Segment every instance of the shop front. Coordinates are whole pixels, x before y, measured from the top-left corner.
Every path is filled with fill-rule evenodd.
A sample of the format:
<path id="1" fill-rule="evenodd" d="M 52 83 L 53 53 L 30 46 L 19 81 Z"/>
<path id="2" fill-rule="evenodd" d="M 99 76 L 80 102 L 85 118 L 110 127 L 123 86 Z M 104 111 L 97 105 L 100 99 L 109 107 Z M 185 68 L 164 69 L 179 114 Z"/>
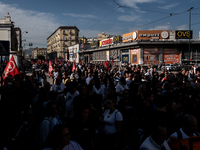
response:
<path id="1" fill-rule="evenodd" d="M 144 57 L 144 64 L 159 64 L 160 49 L 158 48 L 145 48 L 143 49 L 144 55 L 143 54 Z"/>
<path id="2" fill-rule="evenodd" d="M 138 64 L 139 62 L 139 49 L 132 49 L 130 50 L 131 58 L 131 64 Z"/>
<path id="3" fill-rule="evenodd" d="M 165 64 L 170 64 L 179 63 L 180 62 L 179 57 L 180 59 L 180 53 L 178 48 L 164 48 L 163 51 L 163 60 Z"/>

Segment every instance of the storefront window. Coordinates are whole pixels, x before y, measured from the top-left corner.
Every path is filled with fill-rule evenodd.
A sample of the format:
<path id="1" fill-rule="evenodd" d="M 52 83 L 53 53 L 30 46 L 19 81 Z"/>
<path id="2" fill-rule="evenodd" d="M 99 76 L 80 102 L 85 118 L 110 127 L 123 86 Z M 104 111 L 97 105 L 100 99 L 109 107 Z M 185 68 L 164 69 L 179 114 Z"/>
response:
<path id="1" fill-rule="evenodd" d="M 155 55 L 155 60 L 158 61 L 159 59 L 159 55 Z"/>

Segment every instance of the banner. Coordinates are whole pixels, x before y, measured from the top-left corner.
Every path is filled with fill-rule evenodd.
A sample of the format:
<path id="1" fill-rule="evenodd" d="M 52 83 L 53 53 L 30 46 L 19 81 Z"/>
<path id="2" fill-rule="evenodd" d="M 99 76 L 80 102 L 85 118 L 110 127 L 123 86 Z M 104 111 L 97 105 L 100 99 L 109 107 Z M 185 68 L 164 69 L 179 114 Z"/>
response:
<path id="1" fill-rule="evenodd" d="M 72 70 L 72 73 L 75 69 L 75 61 L 74 59 Z"/>
<path id="2" fill-rule="evenodd" d="M 51 73 L 53 69 L 52 65 L 52 61 L 49 61 L 49 69 L 48 71 L 49 75 L 50 78 L 51 74 Z"/>
<path id="3" fill-rule="evenodd" d="M 12 75 L 13 77 L 17 74 L 21 75 L 19 69 L 18 69 L 14 59 L 13 56 L 14 55 L 12 55 L 4 71 L 5 73 L 3 76 L 3 83 L 4 85 L 4 81 L 8 75 Z"/>

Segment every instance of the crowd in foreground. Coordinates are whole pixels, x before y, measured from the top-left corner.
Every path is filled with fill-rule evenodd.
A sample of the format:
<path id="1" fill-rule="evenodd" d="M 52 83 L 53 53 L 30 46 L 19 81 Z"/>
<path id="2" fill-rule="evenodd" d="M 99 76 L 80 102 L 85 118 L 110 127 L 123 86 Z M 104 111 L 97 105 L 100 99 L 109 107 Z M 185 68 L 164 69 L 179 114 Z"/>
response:
<path id="1" fill-rule="evenodd" d="M 128 149 L 153 150 L 186 149 L 188 145 L 174 145 L 178 140 L 191 138 L 199 135 L 199 130 L 198 123 L 200 120 L 200 68 L 193 66 L 188 70 L 183 69 L 177 73 L 173 73 L 164 69 L 160 73 L 152 66 L 146 69 L 138 65 L 126 65 L 122 67 L 114 66 L 110 65 L 106 66 L 102 64 L 87 64 L 81 63 L 76 65 L 74 70 L 72 63 L 60 63 L 52 64 L 53 70 L 50 74 L 50 78 L 54 79 L 51 84 L 47 80 L 49 77 L 46 73 L 48 66 L 40 64 L 43 67 L 41 71 L 37 71 L 33 68 L 32 75 L 27 75 L 23 71 L 21 75 L 9 76 L 6 78 L 5 83 L 1 88 L 0 115 L 2 121 L 0 129 L 0 135 L 1 139 L 0 146 L 0 150 L 6 149 L 25 149 L 66 150 L 99 150 L 103 149 L 107 150 L 114 149 L 123 150 Z"/>

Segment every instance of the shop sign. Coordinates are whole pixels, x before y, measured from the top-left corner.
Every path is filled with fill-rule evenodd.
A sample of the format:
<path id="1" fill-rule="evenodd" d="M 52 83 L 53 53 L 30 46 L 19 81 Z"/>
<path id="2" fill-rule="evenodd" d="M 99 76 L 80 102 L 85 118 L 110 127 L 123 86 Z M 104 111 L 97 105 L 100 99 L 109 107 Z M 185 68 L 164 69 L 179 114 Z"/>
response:
<path id="1" fill-rule="evenodd" d="M 90 44 L 91 48 L 96 48 L 98 44 L 97 43 L 97 42 L 93 43 Z"/>
<path id="2" fill-rule="evenodd" d="M 114 44 L 121 42 L 122 40 L 121 36 L 117 36 L 115 37 L 114 38 L 114 42 L 112 43 L 116 43 Z"/>
<path id="3" fill-rule="evenodd" d="M 129 63 L 129 55 L 127 54 L 123 55 L 122 56 L 122 63 Z"/>
<path id="4" fill-rule="evenodd" d="M 113 38 L 108 39 L 102 40 L 102 47 L 110 45 L 114 44 L 113 43 Z"/>
<path id="5" fill-rule="evenodd" d="M 175 39 L 192 39 L 193 31 L 191 30 L 177 30 L 175 31 L 176 35 L 175 33 Z"/>
<path id="6" fill-rule="evenodd" d="M 155 34 L 139 34 L 140 37 L 159 37 L 159 33 Z"/>
<path id="7" fill-rule="evenodd" d="M 138 54 L 139 53 L 139 49 L 133 49 L 132 51 L 131 49 L 131 54 Z"/>

